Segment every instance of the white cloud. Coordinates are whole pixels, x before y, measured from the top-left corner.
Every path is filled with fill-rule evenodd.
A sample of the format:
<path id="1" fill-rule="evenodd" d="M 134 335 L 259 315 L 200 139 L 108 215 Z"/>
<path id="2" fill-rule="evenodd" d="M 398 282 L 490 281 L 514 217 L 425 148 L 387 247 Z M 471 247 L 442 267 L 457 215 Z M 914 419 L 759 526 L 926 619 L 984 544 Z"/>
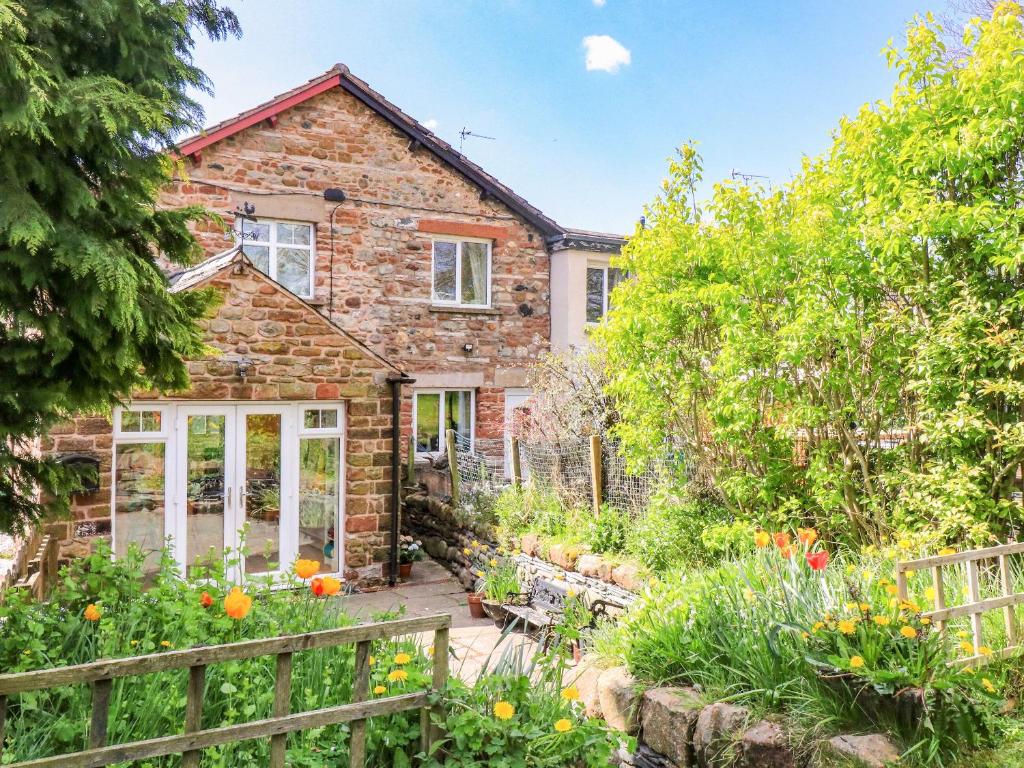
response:
<path id="1" fill-rule="evenodd" d="M 593 4 L 597 7 L 604 7 L 606 3 L 606 0 L 592 0 Z"/>
<path id="2" fill-rule="evenodd" d="M 436 131 L 439 124 L 436 118 L 431 117 L 422 123 L 425 128 L 431 131 Z"/>
<path id="3" fill-rule="evenodd" d="M 585 62 L 587 71 L 603 71 L 615 74 L 622 66 L 631 64 L 631 54 L 629 50 L 613 38 L 607 35 L 591 35 L 583 38 L 583 44 L 586 50 Z"/>

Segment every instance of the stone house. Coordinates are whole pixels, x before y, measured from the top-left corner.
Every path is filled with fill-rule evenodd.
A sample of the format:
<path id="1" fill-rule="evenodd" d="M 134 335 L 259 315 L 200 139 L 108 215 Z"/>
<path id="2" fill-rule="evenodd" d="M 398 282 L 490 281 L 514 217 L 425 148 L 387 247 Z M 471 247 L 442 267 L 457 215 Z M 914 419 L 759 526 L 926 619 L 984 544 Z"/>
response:
<path id="1" fill-rule="evenodd" d="M 194 227 L 207 260 L 171 278 L 172 291 L 211 286 L 225 296 L 218 312 L 206 322 L 206 339 L 220 354 L 190 363 L 191 389 L 159 397 L 142 392 L 110 418 L 80 419 L 53 434 L 47 449 L 72 460 L 97 463 L 100 486 L 75 498 L 75 520 L 59 529 L 66 557 L 82 552 L 94 536 L 112 536 L 116 553 L 135 540 L 151 548 L 169 536 L 183 568 L 212 550 L 239 544 L 239 528 L 248 527 L 243 573 L 260 573 L 300 556 L 323 561 L 323 572 L 357 571 L 362 579 L 380 578 L 383 564 L 395 563 L 399 468 L 411 446 L 420 460 L 443 449 L 446 428 L 502 472 L 511 410 L 528 399 L 526 369 L 540 354 L 585 339 L 584 329 L 569 326 L 595 319 L 578 307 L 601 302 L 591 270 L 603 268 L 603 291 L 609 288 L 608 254 L 621 248 L 623 238 L 565 229 L 352 75 L 340 64 L 323 75 L 179 143 L 182 172 L 160 197 L 164 206 L 201 205 L 223 217 Z"/>

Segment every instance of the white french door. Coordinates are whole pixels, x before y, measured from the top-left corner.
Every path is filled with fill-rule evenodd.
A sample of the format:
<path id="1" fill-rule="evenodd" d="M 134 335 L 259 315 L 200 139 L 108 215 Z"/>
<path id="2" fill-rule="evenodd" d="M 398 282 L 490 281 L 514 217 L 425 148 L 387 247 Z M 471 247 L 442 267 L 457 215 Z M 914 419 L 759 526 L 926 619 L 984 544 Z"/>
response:
<path id="1" fill-rule="evenodd" d="M 231 550 L 228 575 L 237 580 L 256 575 L 274 575 L 286 570 L 297 557 L 321 561 L 321 573 L 339 573 L 344 570 L 342 533 L 344 529 L 344 411 L 342 403 L 279 403 L 201 404 L 161 402 L 119 409 L 115 417 L 112 507 L 115 553 L 122 556 L 133 542 L 147 552 L 146 571 L 156 567 L 161 534 L 169 538 L 181 572 L 200 577 L 206 564 L 222 559 L 225 549 Z"/>

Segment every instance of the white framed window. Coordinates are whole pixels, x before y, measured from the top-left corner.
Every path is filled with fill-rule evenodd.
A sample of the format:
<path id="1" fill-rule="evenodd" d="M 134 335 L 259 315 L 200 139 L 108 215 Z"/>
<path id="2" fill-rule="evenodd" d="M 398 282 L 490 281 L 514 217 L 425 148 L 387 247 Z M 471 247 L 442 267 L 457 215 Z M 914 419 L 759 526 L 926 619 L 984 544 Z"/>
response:
<path id="1" fill-rule="evenodd" d="M 240 238 L 244 252 L 257 268 L 302 298 L 312 298 L 315 260 L 315 226 L 311 223 L 260 219 L 252 221 L 239 218 L 236 227 L 236 236 L 241 232 Z"/>
<path id="2" fill-rule="evenodd" d="M 161 437 L 167 434 L 166 407 L 160 406 L 138 405 L 125 408 L 118 408 L 114 414 L 114 434 L 116 439 L 122 437 L 128 440 L 149 437 Z"/>
<path id="3" fill-rule="evenodd" d="M 432 301 L 436 304 L 458 306 L 489 307 L 491 302 L 491 241 L 479 239 L 438 237 L 433 240 L 432 253 Z"/>
<path id="4" fill-rule="evenodd" d="M 454 429 L 461 445 L 472 448 L 474 431 L 475 395 L 473 390 L 455 390 L 431 389 L 429 390 L 415 390 L 414 397 L 413 419 L 416 451 L 417 454 L 439 453 L 445 451 L 445 434 L 448 429 Z"/>
<path id="5" fill-rule="evenodd" d="M 586 277 L 586 323 L 598 323 L 609 310 L 611 305 L 609 300 L 611 292 L 623 279 L 625 275 L 622 270 L 604 265 L 588 265 Z"/>

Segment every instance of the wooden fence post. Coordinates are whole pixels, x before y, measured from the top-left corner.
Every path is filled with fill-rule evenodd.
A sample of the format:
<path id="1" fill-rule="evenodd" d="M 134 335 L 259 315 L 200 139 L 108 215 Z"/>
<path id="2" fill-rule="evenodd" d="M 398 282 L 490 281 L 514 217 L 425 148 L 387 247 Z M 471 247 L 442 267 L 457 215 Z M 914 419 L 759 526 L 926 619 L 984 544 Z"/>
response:
<path id="1" fill-rule="evenodd" d="M 454 505 L 458 505 L 460 498 L 460 480 L 456 444 L 456 434 L 454 429 L 448 429 L 446 432 L 446 447 L 450 471 L 451 483 L 451 491 L 452 501 Z"/>
<path id="2" fill-rule="evenodd" d="M 448 628 L 441 628 L 434 631 L 433 656 L 433 669 L 432 686 L 435 693 L 443 694 L 449 675 L 449 648 L 450 636 Z M 430 713 L 440 716 L 444 713 L 444 705 L 439 703 L 430 708 L 423 708 L 421 723 L 422 727 L 421 744 L 423 751 L 429 755 L 432 747 L 443 735 L 440 727 L 430 722 Z"/>
<path id="3" fill-rule="evenodd" d="M 369 660 L 371 644 L 368 640 L 357 643 L 354 662 L 355 668 L 355 676 L 352 695 L 352 702 L 362 702 L 368 698 L 370 669 Z M 365 719 L 356 719 L 351 722 L 350 739 L 350 768 L 364 768 L 365 762 L 365 731 L 366 723 Z"/>
<path id="4" fill-rule="evenodd" d="M 189 677 L 187 691 L 185 722 L 185 734 L 201 730 L 203 702 L 205 689 L 205 665 L 196 665 L 189 668 Z M 182 758 L 182 768 L 199 768 L 202 753 L 201 749 L 184 752 Z"/>
<path id="5" fill-rule="evenodd" d="M 1004 554 L 999 557 L 999 563 L 1003 593 L 1004 596 L 1009 597 L 1014 594 L 1013 576 L 1011 571 L 1009 555 Z M 1007 633 L 1008 645 L 1012 646 L 1017 644 L 1017 628 L 1014 605 L 1007 605 L 1004 609 L 1004 615 L 1005 629 Z"/>
<path id="6" fill-rule="evenodd" d="M 512 480 L 513 484 L 517 489 L 521 487 L 522 480 L 519 439 L 513 436 L 510 441 L 511 460 Z"/>
<path id="7" fill-rule="evenodd" d="M 107 678 L 100 678 L 93 683 L 92 694 L 92 710 L 89 734 L 89 748 L 95 749 L 106 745 L 107 731 L 109 712 L 109 701 L 113 679 Z"/>
<path id="8" fill-rule="evenodd" d="M 980 578 L 978 560 L 972 559 L 966 562 L 969 599 L 972 605 L 980 602 Z M 970 616 L 972 636 L 975 655 L 979 654 L 980 648 L 984 645 L 982 615 L 982 611 L 971 611 Z"/>
<path id="9" fill-rule="evenodd" d="M 276 655 L 276 664 L 273 709 L 273 717 L 282 717 L 290 714 L 291 683 L 292 673 L 292 654 L 287 652 Z M 286 760 L 286 745 L 288 733 L 271 736 L 270 768 L 285 768 Z"/>
<path id="10" fill-rule="evenodd" d="M 592 493 L 593 509 L 595 518 L 599 517 L 602 500 L 602 458 L 601 437 L 597 433 L 590 436 L 590 460 Z"/>

